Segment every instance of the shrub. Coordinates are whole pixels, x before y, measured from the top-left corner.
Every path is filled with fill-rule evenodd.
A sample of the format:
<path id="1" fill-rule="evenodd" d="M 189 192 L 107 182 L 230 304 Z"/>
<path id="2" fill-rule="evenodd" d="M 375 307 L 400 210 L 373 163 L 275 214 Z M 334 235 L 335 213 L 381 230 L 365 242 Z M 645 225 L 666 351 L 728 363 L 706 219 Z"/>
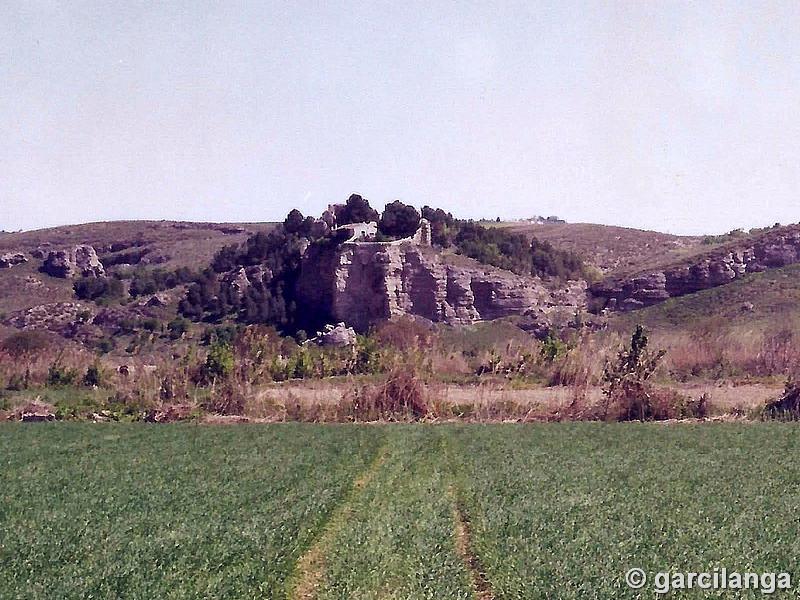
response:
<path id="1" fill-rule="evenodd" d="M 86 300 L 90 300 L 102 304 L 108 303 L 115 300 L 119 300 L 124 294 L 122 283 L 119 279 L 103 277 L 82 277 L 73 283 L 73 288 L 76 295 L 79 299 Z"/>
<path id="2" fill-rule="evenodd" d="M 531 274 L 540 277 L 556 277 L 562 279 L 577 279 L 586 277 L 586 270 L 580 256 L 568 250 L 557 249 L 549 241 L 541 241 L 533 238 L 530 246 L 531 258 Z"/>
<path id="3" fill-rule="evenodd" d="M 223 325 L 214 327 L 206 328 L 201 338 L 201 344 L 209 346 L 215 343 L 233 344 L 237 337 L 239 329 L 236 325 Z"/>
<path id="4" fill-rule="evenodd" d="M 418 420 L 430 413 L 424 385 L 415 369 L 404 367 L 396 367 L 380 383 L 357 385 L 341 398 L 337 411 L 339 420 L 366 421 L 393 420 Z"/>
<path id="5" fill-rule="evenodd" d="M 101 386 L 103 382 L 103 373 L 100 364 L 96 362 L 88 367 L 82 381 L 84 386 L 89 387 Z"/>
<path id="6" fill-rule="evenodd" d="M 357 339 L 354 358 L 351 366 L 348 371 L 355 374 L 371 374 L 378 373 L 382 370 L 381 357 L 378 342 L 373 337 L 365 336 L 358 336 Z"/>
<path id="7" fill-rule="evenodd" d="M 233 373 L 235 364 L 233 351 L 230 344 L 223 342 L 215 342 L 211 346 L 203 368 L 203 375 L 205 380 L 212 381 L 219 379 L 226 379 Z"/>
<path id="8" fill-rule="evenodd" d="M 654 352 L 647 348 L 648 339 L 643 327 L 637 324 L 628 347 L 619 349 L 615 360 L 607 360 L 603 373 L 604 388 L 603 393 L 605 400 L 601 409 L 601 416 L 604 420 L 610 417 L 613 410 L 615 420 L 625 421 L 632 420 L 652 420 L 660 416 L 661 412 L 654 401 L 654 391 L 648 381 L 666 352 L 662 350 Z"/>
<path id="9" fill-rule="evenodd" d="M 73 385 L 77 379 L 78 375 L 78 370 L 64 367 L 60 362 L 60 359 L 56 359 L 50 366 L 48 370 L 47 381 L 47 385 L 58 386 L 66 386 Z"/>
<path id="10" fill-rule="evenodd" d="M 243 415 L 246 402 L 246 398 L 242 386 L 232 380 L 225 380 L 219 386 L 215 386 L 210 392 L 209 396 L 201 403 L 201 407 L 205 410 L 212 413 L 224 415 Z"/>
<path id="11" fill-rule="evenodd" d="M 31 375 L 30 368 L 26 368 L 25 374 L 16 373 L 12 373 L 9 378 L 8 382 L 6 385 L 6 389 L 10 391 L 22 391 L 29 388 L 31 384 Z"/>
<path id="12" fill-rule="evenodd" d="M 114 349 L 115 345 L 113 338 L 103 338 L 98 341 L 96 345 L 97 351 L 102 354 L 106 354 L 110 352 Z"/>
<path id="13" fill-rule="evenodd" d="M 553 363 L 557 358 L 566 354 L 567 346 L 554 331 L 550 331 L 547 336 L 543 341 L 540 353 L 542 358 L 549 363 Z"/>
<path id="14" fill-rule="evenodd" d="M 170 339 L 175 340 L 182 338 L 190 329 L 190 323 L 186 318 L 177 317 L 169 322 L 166 329 L 168 330 Z"/>
<path id="15" fill-rule="evenodd" d="M 34 354 L 42 351 L 50 347 L 53 342 L 53 336 L 45 332 L 39 331 L 20 331 L 11 334 L 2 340 L 0 344 L 0 350 L 7 352 L 14 357 L 18 357 L 28 354 Z"/>
<path id="16" fill-rule="evenodd" d="M 789 377 L 786 382 L 783 394 L 777 399 L 767 404 L 763 411 L 763 417 L 767 419 L 790 420 L 800 420 L 800 383 L 793 377 Z"/>
<path id="17" fill-rule="evenodd" d="M 170 271 L 162 268 L 149 269 L 141 267 L 135 270 L 131 276 L 130 291 L 130 295 L 134 297 L 153 294 L 157 292 L 174 288 L 182 284 L 194 281 L 197 277 L 188 267 L 180 267 L 174 271 Z"/>
<path id="18" fill-rule="evenodd" d="M 147 331 L 151 332 L 155 332 L 161 329 L 161 325 L 160 321 L 156 318 L 146 318 L 141 320 L 139 324 L 141 328 Z"/>

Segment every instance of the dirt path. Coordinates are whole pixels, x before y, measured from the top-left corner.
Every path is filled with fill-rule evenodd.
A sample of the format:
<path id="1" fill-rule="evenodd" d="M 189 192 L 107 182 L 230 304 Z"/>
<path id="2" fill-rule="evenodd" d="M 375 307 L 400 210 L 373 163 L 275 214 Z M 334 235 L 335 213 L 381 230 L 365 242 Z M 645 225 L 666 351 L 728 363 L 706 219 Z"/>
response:
<path id="1" fill-rule="evenodd" d="M 317 539 L 297 562 L 294 573 L 291 579 L 289 598 L 293 600 L 312 600 L 316 597 L 320 581 L 325 571 L 325 561 L 327 552 L 336 535 L 351 520 L 353 500 L 368 484 L 384 463 L 387 457 L 388 449 L 384 446 L 377 454 L 375 458 L 366 470 L 355 480 L 351 489 L 328 521 Z"/>
<path id="2" fill-rule="evenodd" d="M 453 517 L 455 526 L 456 544 L 457 551 L 469 572 L 472 583 L 473 593 L 477 600 L 494 600 L 492 589 L 479 559 L 473 550 L 472 541 L 471 525 L 467 515 L 458 499 L 455 490 L 452 486 L 447 490 L 453 504 Z"/>

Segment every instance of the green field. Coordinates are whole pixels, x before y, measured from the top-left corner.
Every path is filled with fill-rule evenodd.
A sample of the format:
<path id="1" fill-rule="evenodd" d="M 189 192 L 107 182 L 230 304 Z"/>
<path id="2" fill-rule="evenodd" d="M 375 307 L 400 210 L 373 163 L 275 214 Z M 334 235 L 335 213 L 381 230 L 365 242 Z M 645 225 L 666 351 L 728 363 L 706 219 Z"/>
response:
<path id="1" fill-rule="evenodd" d="M 800 470 L 797 466 L 798 432 L 792 424 L 645 425 L 625 424 L 324 426 L 295 424 L 225 426 L 55 423 L 0 425 L 0 598 L 468 598 L 639 598 L 624 585 L 624 573 L 634 566 L 649 572 L 735 570 L 793 573 L 800 548 Z M 729 597 L 762 597 L 752 589 L 749 594 L 729 592 Z"/>

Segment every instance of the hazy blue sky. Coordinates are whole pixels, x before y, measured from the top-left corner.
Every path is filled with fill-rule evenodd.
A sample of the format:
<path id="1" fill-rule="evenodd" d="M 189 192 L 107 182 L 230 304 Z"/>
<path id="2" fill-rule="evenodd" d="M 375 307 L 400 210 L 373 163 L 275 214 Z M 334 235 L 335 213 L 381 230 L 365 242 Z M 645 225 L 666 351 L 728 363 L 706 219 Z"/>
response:
<path id="1" fill-rule="evenodd" d="M 572 221 L 591 221 L 686 233 L 800 221 L 800 2 L 781 2 L 363 2 L 46 2 L 34 0 L 0 0 L 0 229 L 34 228 L 58 224 L 129 218 L 231 221 L 276 220 L 294 206 L 309 214 L 358 191 L 378 207 L 394 199 L 443 207 L 467 217 L 558 214 Z"/>

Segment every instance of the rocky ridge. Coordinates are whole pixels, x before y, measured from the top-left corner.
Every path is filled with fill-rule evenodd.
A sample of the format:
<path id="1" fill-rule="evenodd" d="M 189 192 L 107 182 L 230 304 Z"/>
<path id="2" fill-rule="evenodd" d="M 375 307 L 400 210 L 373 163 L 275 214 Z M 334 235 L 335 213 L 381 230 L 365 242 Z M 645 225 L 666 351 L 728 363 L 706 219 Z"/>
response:
<path id="1" fill-rule="evenodd" d="M 676 297 L 727 284 L 747 274 L 760 272 L 800 262 L 800 224 L 773 229 L 750 239 L 727 244 L 720 248 L 694 257 L 689 260 L 652 270 L 606 280 L 590 287 L 596 308 L 614 311 L 627 311 L 652 305 Z"/>
<path id="2" fill-rule="evenodd" d="M 556 294 L 538 278 L 521 276 L 459 256 L 459 265 L 429 246 L 429 236 L 423 227 L 414 238 L 388 242 L 348 241 L 339 245 L 313 244 L 303 256 L 297 293 L 304 308 L 321 312 L 332 322 L 343 322 L 362 332 L 381 320 L 403 315 L 420 316 L 434 322 L 443 322 L 454 325 L 518 315 L 544 319 L 553 308 L 585 306 L 585 287 L 578 283 Z"/>

